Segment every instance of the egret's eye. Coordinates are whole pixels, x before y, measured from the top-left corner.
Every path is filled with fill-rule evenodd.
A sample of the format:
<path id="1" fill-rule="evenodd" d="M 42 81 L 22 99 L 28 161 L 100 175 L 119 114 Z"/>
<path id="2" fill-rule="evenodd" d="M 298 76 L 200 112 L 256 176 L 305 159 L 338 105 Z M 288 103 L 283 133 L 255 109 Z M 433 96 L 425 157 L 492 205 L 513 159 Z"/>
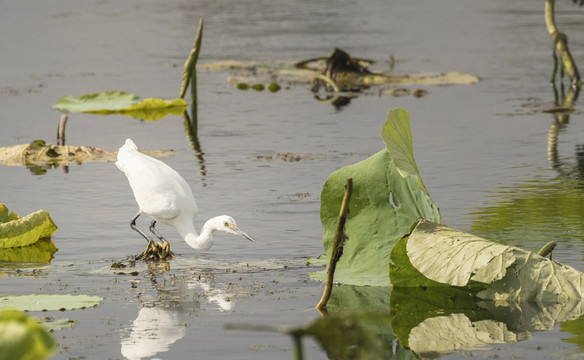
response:
<path id="1" fill-rule="evenodd" d="M 229 227 L 229 223 L 226 221 L 225 220 L 224 225 L 226 228 Z"/>

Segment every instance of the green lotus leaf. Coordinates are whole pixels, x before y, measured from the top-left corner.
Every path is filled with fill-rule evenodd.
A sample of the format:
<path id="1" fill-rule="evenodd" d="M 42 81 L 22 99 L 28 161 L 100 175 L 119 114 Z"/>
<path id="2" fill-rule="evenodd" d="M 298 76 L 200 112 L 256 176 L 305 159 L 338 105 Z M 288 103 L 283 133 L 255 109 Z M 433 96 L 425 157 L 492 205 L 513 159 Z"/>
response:
<path id="1" fill-rule="evenodd" d="M 63 112 L 87 112 L 112 111 L 121 110 L 140 103 L 143 100 L 138 96 L 134 94 L 121 91 L 107 91 L 100 93 L 92 93 L 83 95 L 77 98 L 74 98 L 68 95 L 61 97 L 52 107 Z"/>
<path id="2" fill-rule="evenodd" d="M 48 238 L 56 231 L 57 227 L 53 222 L 46 210 L 39 210 L 24 217 L 20 218 L 14 213 L 7 215 L 8 211 L 4 205 L 0 204 L 0 218 L 8 221 L 0 222 L 0 248 L 9 248 L 27 246 L 36 242 L 41 238 Z"/>
<path id="3" fill-rule="evenodd" d="M 186 109 L 186 103 L 182 98 L 171 100 L 167 100 L 152 98 L 142 99 L 137 95 L 121 91 L 107 91 L 100 93 L 94 93 L 83 95 L 77 98 L 66 96 L 61 97 L 52 107 L 63 112 L 80 112 L 97 114 L 101 115 L 120 114 L 142 119 L 148 121 L 158 120 L 168 115 L 181 115 Z"/>
<path id="4" fill-rule="evenodd" d="M 54 351 L 56 347 L 56 343 L 52 335 L 37 322 L 19 311 L 10 310 L 0 311 L 0 360 L 18 359 L 25 360 L 30 360 L 44 358 L 50 356 Z"/>
<path id="5" fill-rule="evenodd" d="M 388 273 L 389 254 L 394 244 L 409 231 L 410 226 L 418 217 L 440 222 L 440 214 L 424 187 L 414 161 L 412 140 L 409 128 L 409 115 L 403 108 L 389 111 L 382 133 L 387 148 L 356 164 L 339 169 L 329 176 L 322 189 L 320 214 L 324 232 L 323 243 L 327 256 L 330 254 L 337 225 L 340 208 L 344 194 L 344 186 L 348 178 L 353 178 L 353 189 L 348 216 L 345 226 L 345 233 L 349 238 L 344 247 L 343 255 L 337 264 L 335 274 L 335 282 L 352 285 L 367 285 L 386 286 L 390 284 Z M 310 274 L 312 278 L 322 281 L 326 275 L 324 271 Z"/>
<path id="6" fill-rule="evenodd" d="M 10 221 L 19 219 L 18 215 L 12 212 L 9 212 L 8 208 L 3 204 L 0 204 L 0 223 L 4 223 Z"/>
<path id="7" fill-rule="evenodd" d="M 32 294 L 28 295 L 13 295 L 0 297 L 0 309 L 9 309 L 25 311 L 32 311 L 73 309 L 89 307 L 96 305 L 103 299 L 99 296 L 79 295 L 73 295 L 67 294 L 63 295 Z"/>

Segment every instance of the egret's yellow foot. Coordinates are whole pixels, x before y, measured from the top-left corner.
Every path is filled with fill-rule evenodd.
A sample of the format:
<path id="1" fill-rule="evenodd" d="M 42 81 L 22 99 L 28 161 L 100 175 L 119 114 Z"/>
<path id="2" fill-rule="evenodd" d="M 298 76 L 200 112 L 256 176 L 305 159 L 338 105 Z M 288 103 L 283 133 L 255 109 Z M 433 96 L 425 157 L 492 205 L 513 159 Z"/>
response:
<path id="1" fill-rule="evenodd" d="M 156 244 L 160 247 L 161 256 L 161 260 L 163 260 L 167 258 L 168 257 L 173 258 L 175 257 L 174 253 L 170 250 L 170 245 L 168 241 L 165 241 L 161 243 Z"/>

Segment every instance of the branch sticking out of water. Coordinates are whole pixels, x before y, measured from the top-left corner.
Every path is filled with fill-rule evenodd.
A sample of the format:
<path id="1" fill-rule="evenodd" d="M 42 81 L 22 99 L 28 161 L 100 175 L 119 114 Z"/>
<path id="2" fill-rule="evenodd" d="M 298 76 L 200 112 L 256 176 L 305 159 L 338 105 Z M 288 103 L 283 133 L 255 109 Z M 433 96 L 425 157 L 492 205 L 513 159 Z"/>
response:
<path id="1" fill-rule="evenodd" d="M 349 205 L 353 187 L 353 183 L 352 178 L 348 178 L 345 187 L 345 191 L 338 222 L 333 243 L 333 248 L 329 262 L 325 286 L 321 299 L 316 307 L 319 310 L 324 310 L 329 299 L 332 289 L 335 269 L 337 263 L 342 256 L 344 243 L 348 238 L 344 232 L 344 227 L 349 210 Z"/>
<path id="2" fill-rule="evenodd" d="M 196 65 L 201 45 L 203 32 L 203 20 L 201 17 L 198 27 L 195 39 L 193 46 L 185 63 L 183 68 L 181 89 L 180 90 L 179 98 L 184 98 L 186 92 L 192 77 L 196 77 Z"/>
<path id="3" fill-rule="evenodd" d="M 66 114 L 62 114 L 58 125 L 57 136 L 57 145 L 65 145 L 65 130 L 68 117 Z"/>

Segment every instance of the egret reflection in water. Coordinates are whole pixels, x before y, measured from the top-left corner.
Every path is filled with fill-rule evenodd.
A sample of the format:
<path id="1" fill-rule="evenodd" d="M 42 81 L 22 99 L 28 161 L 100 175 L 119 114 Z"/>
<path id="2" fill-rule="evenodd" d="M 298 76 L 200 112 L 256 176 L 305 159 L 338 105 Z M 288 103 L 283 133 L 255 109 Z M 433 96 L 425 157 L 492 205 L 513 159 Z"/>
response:
<path id="1" fill-rule="evenodd" d="M 235 303 L 232 299 L 233 295 L 223 289 L 216 287 L 208 279 L 188 281 L 178 288 L 178 293 L 161 291 L 157 293 L 155 301 L 143 305 L 138 311 L 138 315 L 129 327 L 127 336 L 121 338 L 121 353 L 126 359 L 135 360 L 149 358 L 169 351 L 172 345 L 187 335 L 187 330 L 198 315 L 201 307 L 201 302 L 197 300 L 191 301 L 184 301 L 168 300 L 168 296 L 184 299 L 187 294 L 205 298 L 210 305 L 208 310 L 223 312 L 233 310 Z"/>
<path id="2" fill-rule="evenodd" d="M 184 306 L 179 302 L 166 306 L 158 306 L 144 307 L 139 310 L 137 318 L 133 322 L 130 328 L 129 336 L 121 341 L 121 353 L 127 359 L 134 360 L 148 358 L 160 353 L 163 353 L 169 350 L 171 345 L 182 338 L 186 335 L 187 323 L 188 318 L 198 312 L 199 305 L 197 302 L 195 306 Z"/>

